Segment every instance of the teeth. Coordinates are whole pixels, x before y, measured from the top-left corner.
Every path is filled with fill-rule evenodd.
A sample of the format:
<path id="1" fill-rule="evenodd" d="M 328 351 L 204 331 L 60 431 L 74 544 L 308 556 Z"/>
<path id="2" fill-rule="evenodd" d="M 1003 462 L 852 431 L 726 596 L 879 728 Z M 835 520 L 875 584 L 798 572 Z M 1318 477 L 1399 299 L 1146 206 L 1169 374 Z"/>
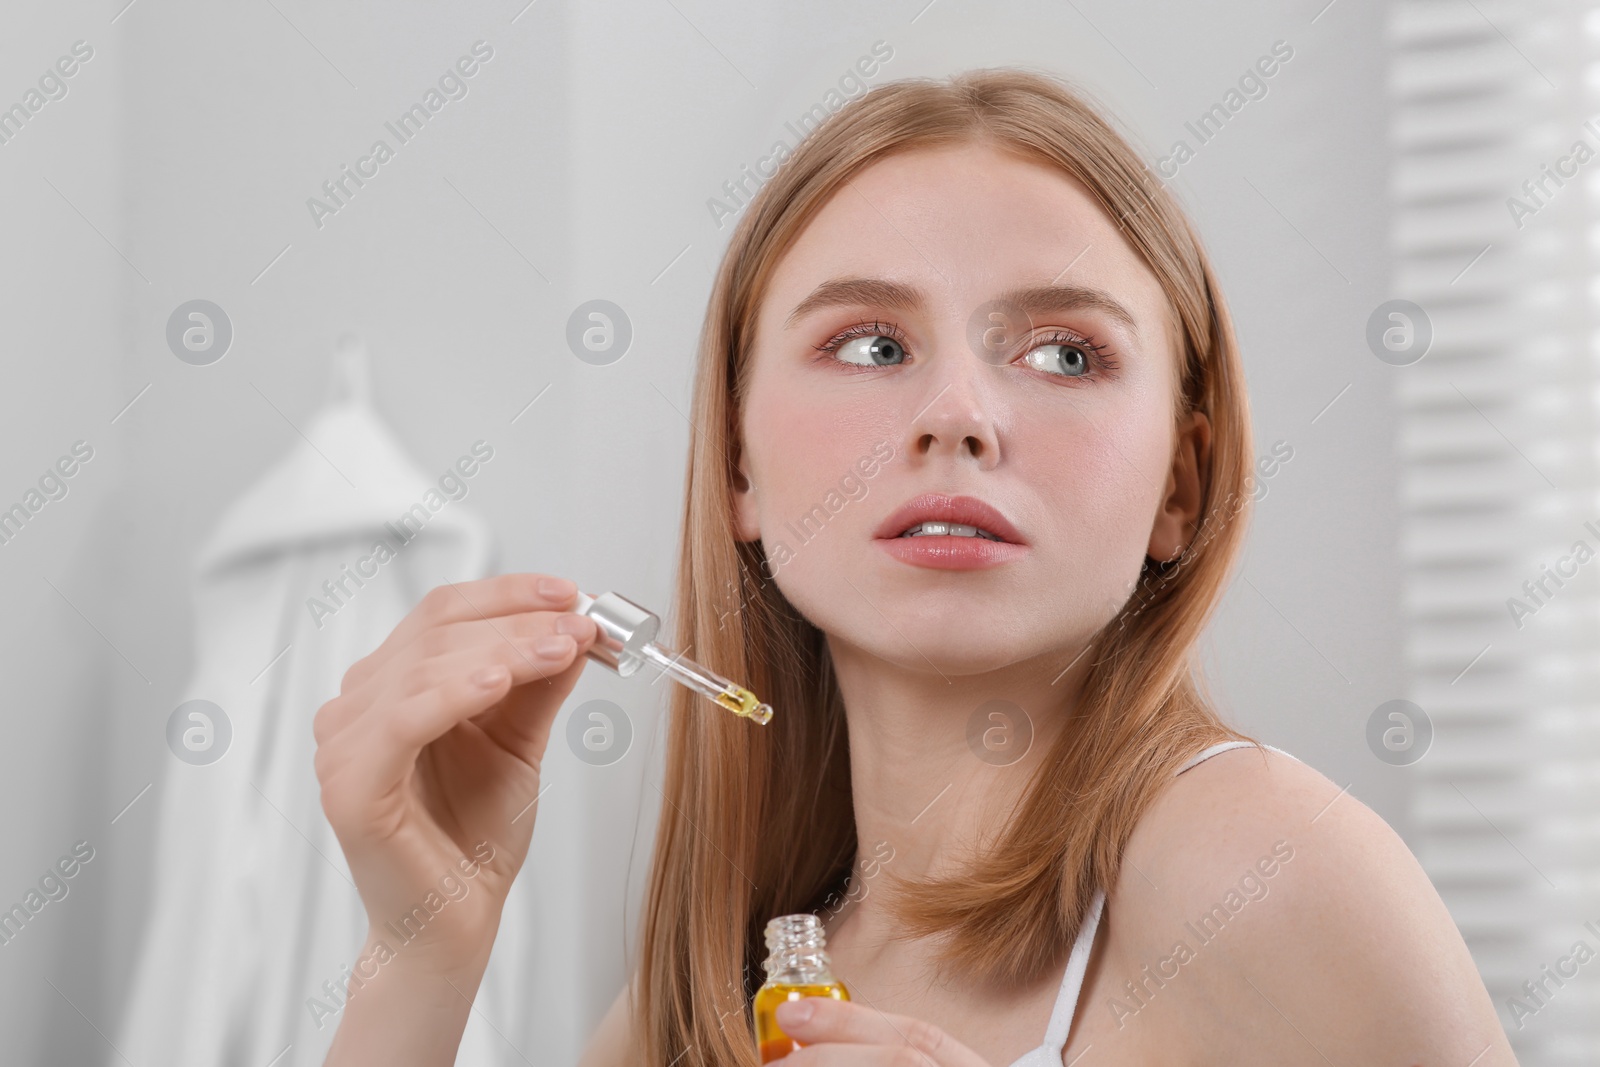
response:
<path id="1" fill-rule="evenodd" d="M 926 521 L 908 529 L 901 537 L 946 535 L 976 537 L 998 541 L 1004 539 L 976 526 L 935 521 Z"/>

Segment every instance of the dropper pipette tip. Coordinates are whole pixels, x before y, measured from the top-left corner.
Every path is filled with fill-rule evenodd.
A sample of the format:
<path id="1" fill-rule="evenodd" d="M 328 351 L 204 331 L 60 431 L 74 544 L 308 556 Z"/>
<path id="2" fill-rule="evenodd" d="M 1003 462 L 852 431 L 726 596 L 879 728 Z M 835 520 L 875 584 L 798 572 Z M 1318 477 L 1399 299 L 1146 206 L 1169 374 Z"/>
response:
<path id="1" fill-rule="evenodd" d="M 659 616 L 611 591 L 592 598 L 580 590 L 576 596 L 575 611 L 593 617 L 602 630 L 601 639 L 588 654 L 623 676 L 630 674 L 645 662 L 650 662 L 682 685 L 703 694 L 724 709 L 760 724 L 767 724 L 774 714 L 771 705 L 760 701 L 756 694 L 652 640 L 660 625 Z"/>

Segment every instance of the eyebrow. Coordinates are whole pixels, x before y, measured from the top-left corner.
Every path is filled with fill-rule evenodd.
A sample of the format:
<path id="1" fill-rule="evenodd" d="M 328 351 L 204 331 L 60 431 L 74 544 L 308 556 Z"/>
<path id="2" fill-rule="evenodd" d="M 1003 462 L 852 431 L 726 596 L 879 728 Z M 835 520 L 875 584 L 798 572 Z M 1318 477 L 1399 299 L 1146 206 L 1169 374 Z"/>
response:
<path id="1" fill-rule="evenodd" d="M 868 305 L 908 312 L 921 312 L 927 307 L 922 293 L 914 287 L 882 279 L 848 277 L 825 281 L 795 307 L 786 321 L 785 328 L 791 327 L 801 318 L 819 309 L 841 306 Z M 1084 310 L 1097 311 L 1121 323 L 1137 338 L 1138 332 L 1133 316 L 1124 306 L 1102 290 L 1076 285 L 1047 285 L 1016 288 L 1001 295 L 994 302 L 1029 315 Z"/>

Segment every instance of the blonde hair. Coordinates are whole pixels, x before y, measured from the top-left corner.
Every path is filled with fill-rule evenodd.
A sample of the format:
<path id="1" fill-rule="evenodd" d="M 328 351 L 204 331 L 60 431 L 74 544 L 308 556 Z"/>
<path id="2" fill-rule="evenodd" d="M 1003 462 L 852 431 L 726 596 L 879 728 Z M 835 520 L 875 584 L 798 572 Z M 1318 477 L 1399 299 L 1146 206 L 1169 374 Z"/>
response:
<path id="1" fill-rule="evenodd" d="M 1094 639 L 1071 720 L 1044 758 L 1013 819 L 989 852 L 955 877 L 916 882 L 892 875 L 895 903 L 908 936 L 944 934 L 944 965 L 1006 983 L 1032 980 L 1063 959 L 1098 888 L 1111 889 L 1133 825 L 1183 760 L 1211 742 L 1245 736 L 1223 725 L 1192 672 L 1191 653 L 1224 588 L 1244 535 L 1237 519 L 1248 505 L 1252 448 L 1242 370 L 1231 323 L 1206 255 L 1182 211 L 1125 140 L 1079 95 L 1054 77 L 1016 69 L 984 69 L 939 80 L 917 78 L 884 83 L 851 102 L 809 136 L 756 195 L 735 229 L 714 283 L 698 349 L 678 579 L 677 642 L 699 661 L 750 686 L 778 710 L 771 724 L 758 729 L 678 687 L 671 696 L 664 794 L 644 907 L 635 1035 L 644 1064 L 756 1065 L 748 1000 L 763 980 L 763 925 L 775 915 L 818 910 L 849 873 L 857 851 L 843 708 L 822 635 L 765 577 L 762 545 L 735 539 L 733 494 L 740 420 L 756 313 L 776 264 L 814 215 L 851 177 L 893 151 L 980 141 L 1056 167 L 1085 187 L 1160 281 L 1179 331 L 1176 420 L 1202 410 L 1212 426 L 1211 448 L 1201 456 L 1203 503 L 1200 520 L 1177 564 L 1146 560 L 1138 589 Z"/>

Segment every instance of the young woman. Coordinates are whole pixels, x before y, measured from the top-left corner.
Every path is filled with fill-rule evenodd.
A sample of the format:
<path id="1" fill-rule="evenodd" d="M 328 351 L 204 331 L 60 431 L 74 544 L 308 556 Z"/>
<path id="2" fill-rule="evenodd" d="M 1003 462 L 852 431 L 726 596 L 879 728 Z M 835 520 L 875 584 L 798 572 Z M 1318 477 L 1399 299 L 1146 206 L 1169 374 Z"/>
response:
<path id="1" fill-rule="evenodd" d="M 1515 1062 L 1475 966 L 1440 899 L 1403 843 L 1374 813 L 1319 773 L 1226 727 L 1195 681 L 1191 654 L 1236 561 L 1252 492 L 1252 448 L 1242 367 L 1225 305 L 1204 252 L 1178 207 L 1111 126 L 1059 81 L 1023 71 L 991 70 L 884 84 L 848 105 L 788 157 L 743 214 L 714 285 L 698 358 L 678 585 L 677 648 L 761 694 L 776 715 L 761 727 L 674 686 L 662 808 L 642 925 L 641 960 L 584 1054 L 584 1067 L 756 1064 L 748 1000 L 762 981 L 763 925 L 775 915 L 810 911 L 825 917 L 830 956 L 853 1001 L 810 999 L 811 1017 L 779 1016 L 804 1047 L 784 1061 L 797 1067 L 1286 1064 L 1498 1065 Z M 485 855 L 477 892 L 442 912 L 349 998 L 328 1064 L 451 1063 L 512 881 L 527 852 L 546 742 L 597 635 L 565 579 L 517 574 L 433 590 L 315 716 L 322 797 L 376 931 L 459 864 Z"/>

